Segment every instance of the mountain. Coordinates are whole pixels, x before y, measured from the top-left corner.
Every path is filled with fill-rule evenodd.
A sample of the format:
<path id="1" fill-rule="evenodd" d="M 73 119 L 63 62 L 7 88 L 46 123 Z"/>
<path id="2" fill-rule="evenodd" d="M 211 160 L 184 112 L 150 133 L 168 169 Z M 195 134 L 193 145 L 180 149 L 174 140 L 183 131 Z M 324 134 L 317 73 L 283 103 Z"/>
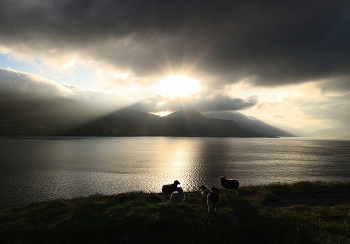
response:
<path id="1" fill-rule="evenodd" d="M 111 113 L 96 119 L 92 121 L 74 129 L 71 133 L 81 134 L 86 135 L 100 135 L 123 136 L 130 136 L 147 135 L 151 135 L 156 134 L 157 126 L 161 120 L 161 116 L 154 115 L 146 112 L 135 110 L 132 106 Z"/>
<path id="2" fill-rule="evenodd" d="M 232 120 L 243 128 L 245 129 L 259 134 L 263 134 L 271 136 L 279 136 L 290 137 L 295 136 L 294 134 L 268 124 L 261 121 L 255 118 L 251 117 L 249 117 L 241 113 L 237 112 L 229 112 L 225 111 L 227 112 L 207 112 L 203 113 L 204 117 L 219 119 Z"/>
<path id="3" fill-rule="evenodd" d="M 27 134 L 44 135 L 50 135 L 59 134 L 63 131 L 77 126 L 96 117 L 101 116 L 104 112 L 99 109 L 64 97 L 44 95 L 34 94 L 29 95 L 17 94 L 2 94 L 0 97 L 0 134 L 5 135 Z"/>
<path id="4" fill-rule="evenodd" d="M 135 109 L 135 105 L 130 107 L 117 111 L 97 119 L 75 129 L 73 133 L 85 135 L 100 135 L 123 136 L 196 136 L 200 137 L 204 136 L 241 137 L 260 137 L 265 135 L 248 131 L 232 121 L 226 120 L 210 119 L 203 116 L 198 110 L 186 109 L 175 112 L 167 116 L 162 117 L 148 113 Z"/>
<path id="5" fill-rule="evenodd" d="M 181 136 L 236 137 L 261 137 L 267 134 L 260 132 L 252 131 L 231 120 L 207 118 L 198 111 L 193 109 L 184 109 L 173 113 L 167 116 L 162 117 L 145 112 L 143 108 L 136 105 L 132 105 L 123 109 L 108 113 L 101 108 L 94 107 L 63 97 L 46 96 L 36 95 L 30 96 L 16 95 L 0 96 L 0 135 L 71 135 L 94 136 Z"/>
<path id="6" fill-rule="evenodd" d="M 197 110 L 193 109 L 183 109 L 178 111 L 177 111 L 168 115 L 163 117 L 163 118 L 170 119 L 178 119 L 195 120 L 202 120 L 206 118 Z"/>
<path id="7" fill-rule="evenodd" d="M 204 117 L 199 111 L 191 109 L 184 109 L 163 117 L 158 126 L 159 129 L 158 134 L 166 136 L 205 136 L 240 137 L 258 137 L 265 136 L 264 134 L 251 132 L 243 128 L 233 121 L 229 120 L 213 119 Z"/>
<path id="8" fill-rule="evenodd" d="M 315 131 L 315 132 L 309 134 L 308 136 L 310 137 L 314 137 L 326 139 L 341 139 L 350 140 L 350 131 L 349 129 L 341 128 L 330 128 L 328 129 Z"/>

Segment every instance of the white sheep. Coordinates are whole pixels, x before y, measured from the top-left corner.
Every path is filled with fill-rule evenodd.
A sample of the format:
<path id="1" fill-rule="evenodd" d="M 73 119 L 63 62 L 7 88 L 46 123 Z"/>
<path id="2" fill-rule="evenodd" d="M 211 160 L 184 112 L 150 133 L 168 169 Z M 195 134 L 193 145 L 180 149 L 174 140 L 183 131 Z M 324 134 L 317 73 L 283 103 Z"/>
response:
<path id="1" fill-rule="evenodd" d="M 227 179 L 223 176 L 221 176 L 220 179 L 221 185 L 225 190 L 228 189 L 234 189 L 234 193 L 235 193 L 237 197 L 239 193 L 237 189 L 238 189 L 239 185 L 239 182 L 237 180 L 231 179 Z"/>
<path id="2" fill-rule="evenodd" d="M 180 204 L 185 200 L 185 193 L 184 193 L 182 188 L 181 187 L 177 187 L 176 191 L 173 192 L 170 197 L 171 202 L 171 206 L 173 210 L 175 207 L 175 205 Z"/>
<path id="3" fill-rule="evenodd" d="M 175 190 L 176 192 L 177 187 L 180 183 L 179 181 L 175 180 L 173 184 L 167 184 L 162 186 L 162 191 L 163 197 L 162 204 L 163 206 L 166 199 L 166 196 L 170 196 Z"/>
<path id="4" fill-rule="evenodd" d="M 200 188 L 200 191 L 202 195 L 202 199 L 204 203 L 205 202 L 206 204 L 207 200 L 207 196 L 211 191 L 208 186 L 204 185 L 202 185 L 198 188 Z"/>

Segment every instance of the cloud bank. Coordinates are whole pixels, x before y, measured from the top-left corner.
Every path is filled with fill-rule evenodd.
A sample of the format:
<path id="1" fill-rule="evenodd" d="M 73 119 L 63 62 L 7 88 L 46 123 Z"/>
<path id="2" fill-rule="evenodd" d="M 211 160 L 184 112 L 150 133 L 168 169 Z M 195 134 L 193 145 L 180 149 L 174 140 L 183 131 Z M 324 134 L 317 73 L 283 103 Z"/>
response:
<path id="1" fill-rule="evenodd" d="M 70 99 L 90 105 L 99 107 L 103 110 L 114 110 L 122 108 L 131 104 L 137 101 L 124 97 L 119 97 L 114 94 L 110 94 L 80 89 L 76 87 L 68 85 L 62 85 L 50 80 L 45 79 L 39 76 L 13 70 L 9 69 L 0 68 L 0 96 L 10 94 L 14 99 L 18 99 L 22 96 L 29 96 L 33 98 L 38 97 L 58 97 Z"/>
<path id="2" fill-rule="evenodd" d="M 208 86 L 235 83 L 247 77 L 250 82 L 260 86 L 277 86 L 285 84 L 293 84 L 323 78 L 349 78 L 350 54 L 350 35 L 349 31 L 350 25 L 350 4 L 345 1 L 273 1 L 263 2 L 255 0 L 241 1 L 221 1 L 201 0 L 181 1 L 141 0 L 117 1 L 108 0 L 68 1 L 41 0 L 23 1 L 19 0 L 7 1 L 2 0 L 1 4 L 0 17 L 1 42 L 4 47 L 50 60 L 54 57 L 65 62 L 74 57 L 76 61 L 106 64 L 121 72 L 130 72 L 136 77 L 153 77 L 166 72 L 195 74 L 205 77 Z"/>

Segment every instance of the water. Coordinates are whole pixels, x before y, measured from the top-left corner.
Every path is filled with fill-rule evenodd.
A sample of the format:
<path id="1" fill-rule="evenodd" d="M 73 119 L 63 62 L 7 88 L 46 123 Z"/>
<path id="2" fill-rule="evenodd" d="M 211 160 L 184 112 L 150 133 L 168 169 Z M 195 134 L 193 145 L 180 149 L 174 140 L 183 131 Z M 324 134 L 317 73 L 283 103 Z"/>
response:
<path id="1" fill-rule="evenodd" d="M 350 181 L 350 141 L 320 140 L 301 138 L 187 138 L 152 137 L 101 138 L 87 137 L 46 137 L 44 138 L 0 138 L 0 207 L 14 205 L 24 204 L 61 198 L 69 198 L 99 194 L 104 194 L 108 195 L 131 191 L 160 192 L 161 186 L 179 180 L 185 191 L 191 191 L 198 190 L 198 186 L 204 183 L 211 187 L 220 185 L 219 176 L 238 179 L 242 186 L 267 184 L 275 182 L 320 181 Z"/>

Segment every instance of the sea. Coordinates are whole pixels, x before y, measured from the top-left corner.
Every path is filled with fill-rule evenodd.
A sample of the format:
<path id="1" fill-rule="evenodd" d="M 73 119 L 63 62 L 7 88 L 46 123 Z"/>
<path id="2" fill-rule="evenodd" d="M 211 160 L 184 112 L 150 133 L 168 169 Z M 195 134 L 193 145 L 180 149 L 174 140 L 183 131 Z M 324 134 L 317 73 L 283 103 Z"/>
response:
<path id="1" fill-rule="evenodd" d="M 239 181 L 241 186 L 264 185 L 272 183 L 290 183 L 304 181 L 350 182 L 350 140 L 326 140 L 296 137 L 274 138 L 231 138 L 209 137 L 2 137 L 0 141 L 0 207 L 20 205 L 57 199 L 67 199 L 88 196 L 96 194 L 111 195 L 128 192 L 161 192 L 162 185 L 178 180 L 184 191 L 198 191 L 200 185 L 205 184 L 211 187 L 220 187 L 220 177 L 225 176 Z"/>

